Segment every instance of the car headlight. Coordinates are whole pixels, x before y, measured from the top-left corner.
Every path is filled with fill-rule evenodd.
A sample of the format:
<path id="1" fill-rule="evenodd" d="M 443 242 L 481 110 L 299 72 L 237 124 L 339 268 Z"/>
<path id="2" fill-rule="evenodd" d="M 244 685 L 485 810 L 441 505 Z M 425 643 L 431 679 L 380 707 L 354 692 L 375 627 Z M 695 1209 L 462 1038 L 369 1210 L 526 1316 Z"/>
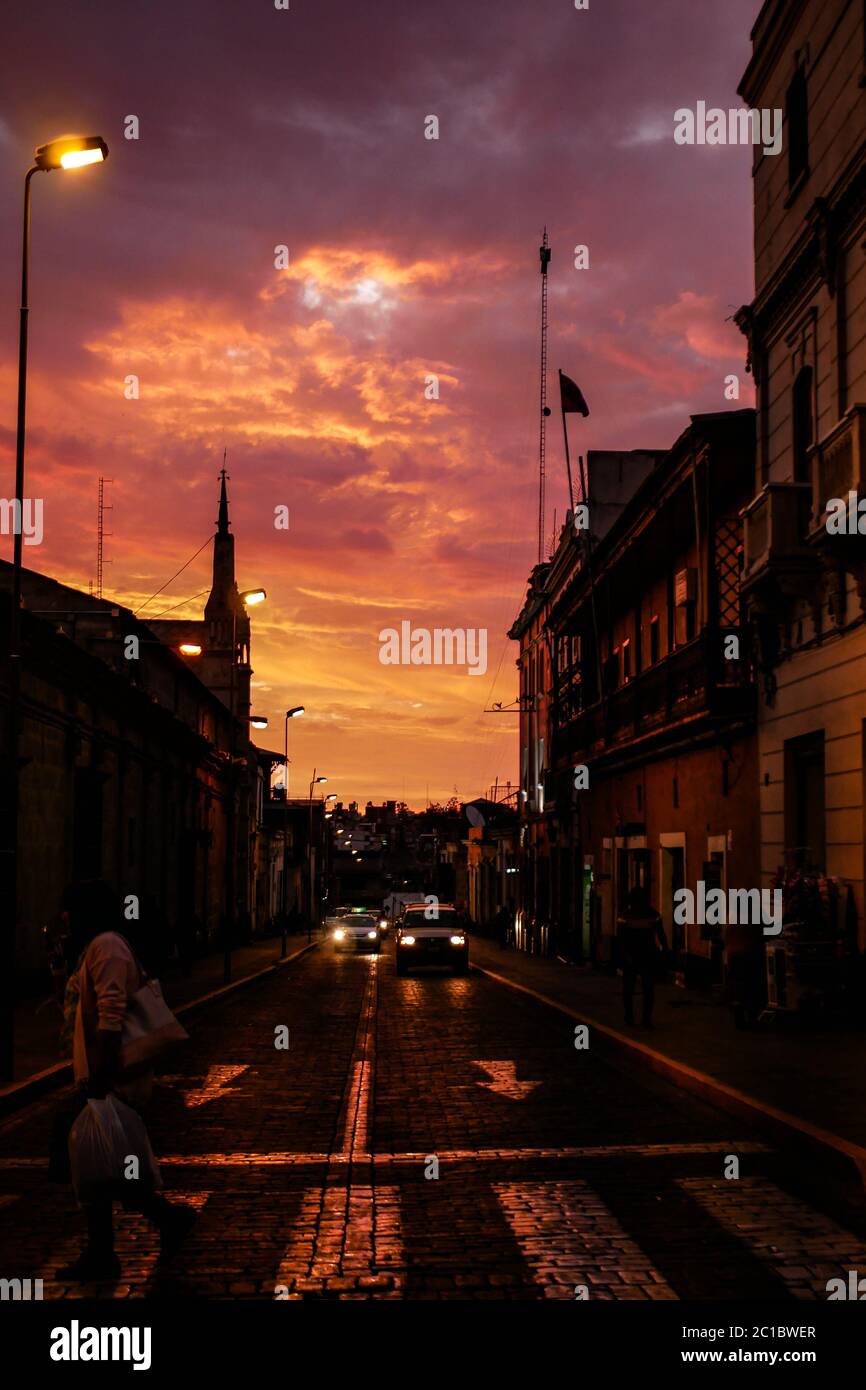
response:
<path id="1" fill-rule="evenodd" d="M 346 934 L 344 929 L 339 928 L 334 931 L 333 939 L 337 941 L 343 940 Z"/>
<path id="2" fill-rule="evenodd" d="M 368 939 L 377 939 L 378 935 L 377 930 L 368 931 L 367 936 Z"/>
<path id="3" fill-rule="evenodd" d="M 387 927 L 387 919 L 383 918 L 378 923 L 379 927 L 383 929 Z"/>
<path id="4" fill-rule="evenodd" d="M 456 945 L 465 945 L 465 936 L 455 934 L 450 937 L 451 944 Z"/>
<path id="5" fill-rule="evenodd" d="M 415 937 L 411 935 L 403 935 L 400 939 L 400 944 L 408 946 L 415 944 Z"/>

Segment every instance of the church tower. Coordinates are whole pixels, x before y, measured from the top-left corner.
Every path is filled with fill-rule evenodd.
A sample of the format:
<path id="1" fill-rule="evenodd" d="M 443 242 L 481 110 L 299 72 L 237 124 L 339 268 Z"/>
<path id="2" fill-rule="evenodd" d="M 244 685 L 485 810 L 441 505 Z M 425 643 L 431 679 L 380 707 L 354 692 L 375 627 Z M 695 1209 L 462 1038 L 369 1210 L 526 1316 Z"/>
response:
<path id="1" fill-rule="evenodd" d="M 213 551 L 212 587 L 205 607 L 204 620 L 205 632 L 206 682 L 228 708 L 232 706 L 241 724 L 241 738 L 247 738 L 250 703 L 250 621 L 248 612 L 240 597 L 235 577 L 234 552 L 234 537 L 230 529 L 226 471 L 224 466 L 220 474 L 221 481 L 219 507 Z"/>
<path id="2" fill-rule="evenodd" d="M 155 619 L 148 624 L 156 636 L 177 651 L 184 642 L 202 647 L 201 653 L 185 658 L 205 685 L 229 708 L 233 708 L 238 722 L 237 734 L 238 748 L 246 746 L 249 732 L 250 692 L 250 618 L 235 581 L 234 537 L 230 530 L 227 484 L 228 476 L 224 466 L 220 473 L 219 507 L 213 546 L 212 584 L 202 620 Z"/>

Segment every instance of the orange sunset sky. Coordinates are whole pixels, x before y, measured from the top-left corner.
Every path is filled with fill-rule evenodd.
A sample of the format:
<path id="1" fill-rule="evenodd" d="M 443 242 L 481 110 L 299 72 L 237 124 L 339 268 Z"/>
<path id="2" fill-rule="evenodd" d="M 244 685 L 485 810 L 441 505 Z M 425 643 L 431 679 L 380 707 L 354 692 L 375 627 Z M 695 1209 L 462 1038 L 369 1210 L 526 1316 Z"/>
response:
<path id="1" fill-rule="evenodd" d="M 26 496 L 44 498 L 45 541 L 24 551 L 25 564 L 85 589 L 95 576 L 97 476 L 111 477 L 105 594 L 138 609 L 214 532 L 222 451 L 226 450 L 239 587 L 265 586 L 269 602 L 253 613 L 253 710 L 272 719 L 260 743 L 280 750 L 284 709 L 304 703 L 308 715 L 292 727 L 293 778 L 306 783 L 315 764 L 342 800 L 470 798 L 517 773 L 517 718 L 482 712 L 517 695 L 516 647 L 506 639 L 536 557 L 539 241 L 545 223 L 554 249 L 550 272 L 550 397 L 559 366 L 580 383 L 592 414 L 571 424 L 572 449 L 669 446 L 697 411 L 724 409 L 723 378 L 740 373 L 743 405 L 753 401 L 744 372 L 745 343 L 729 317 L 752 295 L 750 149 L 676 147 L 672 112 L 699 101 L 734 107 L 757 0 L 600 4 L 580 13 L 563 0 L 489 3 L 293 0 L 289 12 L 263 4 L 196 3 L 124 5 L 44 3 L 5 21 L 6 73 L 0 116 L 0 496 L 13 497 L 21 183 L 35 145 L 69 130 L 103 134 L 111 149 L 106 166 L 34 179 Z M 378 632 L 408 619 L 415 626 L 488 628 L 488 672 L 482 679 L 451 668 L 380 665 Z M 141 614 L 200 617 L 209 582 L 208 546 Z M 566 499 L 560 418 L 555 408 L 548 427 L 548 534 Z M 575 244 L 590 246 L 590 269 L 573 269 Z M 439 375 L 440 400 L 424 399 L 427 374 Z M 289 506 L 290 530 L 274 529 L 274 509 Z M 439 116 L 439 141 L 424 140 L 427 115 Z M 140 399 L 125 399 L 124 379 L 139 376 Z M 274 247 L 289 246 L 289 268 L 275 269 Z M 139 117 L 139 139 L 123 138 L 127 115 Z"/>

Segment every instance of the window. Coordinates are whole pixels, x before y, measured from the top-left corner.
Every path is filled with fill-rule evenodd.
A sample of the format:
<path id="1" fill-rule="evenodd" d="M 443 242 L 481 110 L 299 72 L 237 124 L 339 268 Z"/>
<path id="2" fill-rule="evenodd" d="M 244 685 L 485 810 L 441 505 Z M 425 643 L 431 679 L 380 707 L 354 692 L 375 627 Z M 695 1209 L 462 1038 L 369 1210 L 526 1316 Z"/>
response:
<path id="1" fill-rule="evenodd" d="M 787 867 L 824 871 L 826 851 L 825 808 L 825 763 L 824 734 L 824 730 L 786 741 L 784 747 L 784 812 Z"/>
<path id="2" fill-rule="evenodd" d="M 788 146 L 788 184 L 791 189 L 808 171 L 808 104 L 807 81 L 804 66 L 799 66 L 787 90 L 785 110 Z"/>
<path id="3" fill-rule="evenodd" d="M 631 658 L 631 642 L 629 638 L 623 641 L 621 649 L 622 659 L 622 684 L 628 682 L 631 678 L 632 673 Z"/>
<path id="4" fill-rule="evenodd" d="M 660 632 L 659 617 L 656 615 L 651 618 L 649 629 L 649 661 L 651 666 L 657 664 L 660 658 Z"/>
<path id="5" fill-rule="evenodd" d="M 813 373 L 811 367 L 803 366 L 797 375 L 792 391 L 792 439 L 794 482 L 810 482 L 809 450 L 813 442 L 813 425 L 812 392 Z"/>
<path id="6" fill-rule="evenodd" d="M 604 664 L 604 685 L 605 689 L 608 693 L 612 693 L 617 689 L 619 681 L 619 656 L 620 650 L 618 646 L 613 651 Z"/>

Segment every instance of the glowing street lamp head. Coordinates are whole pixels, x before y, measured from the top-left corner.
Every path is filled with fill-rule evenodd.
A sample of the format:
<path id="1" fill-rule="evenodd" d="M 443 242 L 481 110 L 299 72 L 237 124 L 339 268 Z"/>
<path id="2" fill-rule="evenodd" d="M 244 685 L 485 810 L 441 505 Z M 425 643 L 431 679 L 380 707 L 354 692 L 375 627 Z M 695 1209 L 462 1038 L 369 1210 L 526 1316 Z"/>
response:
<path id="1" fill-rule="evenodd" d="M 265 601 L 266 597 L 266 592 L 263 588 L 258 588 L 242 592 L 240 598 L 243 604 L 248 607 L 257 605 Z"/>
<path id="2" fill-rule="evenodd" d="M 182 643 L 178 649 L 180 653 L 186 656 L 199 656 L 202 652 L 202 648 L 200 645 L 192 643 Z"/>
<path id="3" fill-rule="evenodd" d="M 330 793 L 325 798 L 326 801 L 331 801 L 337 799 L 337 793 Z"/>
<path id="4" fill-rule="evenodd" d="M 323 776 L 318 776 L 314 778 L 314 784 L 327 782 L 327 777 L 322 775 Z"/>
<path id="5" fill-rule="evenodd" d="M 304 714 L 305 709 L 302 705 L 297 707 L 294 707 L 286 711 L 286 719 L 291 718 L 298 717 Z"/>
<path id="6" fill-rule="evenodd" d="M 254 715 L 250 717 L 250 722 L 253 727 L 259 729 L 266 729 L 268 726 L 268 719 L 266 716 Z"/>
<path id="7" fill-rule="evenodd" d="M 35 150 L 35 162 L 37 167 L 45 172 L 57 169 L 73 169 L 101 162 L 108 158 L 108 146 L 100 136 L 89 136 L 67 135 L 41 145 Z"/>

